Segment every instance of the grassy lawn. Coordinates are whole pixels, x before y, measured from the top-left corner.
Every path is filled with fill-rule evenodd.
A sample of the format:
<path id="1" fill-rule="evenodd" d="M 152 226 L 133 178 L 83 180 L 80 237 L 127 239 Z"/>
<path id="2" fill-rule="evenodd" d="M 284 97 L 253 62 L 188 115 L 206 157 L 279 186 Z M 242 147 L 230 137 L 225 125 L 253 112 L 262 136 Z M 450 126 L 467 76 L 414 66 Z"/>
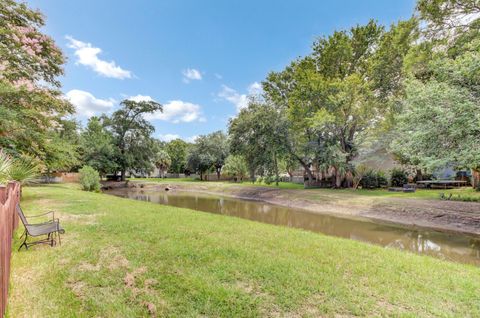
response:
<path id="1" fill-rule="evenodd" d="M 380 197 L 386 198 L 391 197 L 427 199 L 440 199 L 440 195 L 443 193 L 447 195 L 452 194 L 453 197 L 461 196 L 462 197 L 471 197 L 480 200 L 480 191 L 476 191 L 470 187 L 465 187 L 454 189 L 417 189 L 415 193 L 390 192 L 386 189 L 366 190 L 360 189 L 356 190 L 350 189 L 313 189 L 305 190 L 303 185 L 289 182 L 280 182 L 278 187 L 274 184 L 269 185 L 262 183 L 261 184 L 248 182 L 237 183 L 222 181 L 218 182 L 214 181 L 203 182 L 198 180 L 194 180 L 190 178 L 131 178 L 132 181 L 142 181 L 156 183 L 190 183 L 201 184 L 205 186 L 217 189 L 221 188 L 226 189 L 234 186 L 257 187 L 264 187 L 282 189 L 299 190 L 310 193 L 309 198 L 314 199 L 319 196 L 322 199 L 329 195 L 338 195 L 350 197 L 355 196 Z"/>
<path id="2" fill-rule="evenodd" d="M 285 228 L 234 218 L 81 191 L 68 184 L 24 188 L 22 204 L 28 215 L 55 209 L 66 229 L 62 246 L 54 248 L 38 247 L 14 253 L 8 317 L 134 317 L 138 316 L 237 317 L 271 316 L 275 317 L 336 316 L 480 317 L 480 268 L 440 260 L 290 228 Z"/>
<path id="3" fill-rule="evenodd" d="M 226 186 L 233 185 L 243 186 L 266 187 L 284 189 L 304 189 L 303 184 L 299 184 L 288 182 L 279 182 L 278 187 L 275 183 L 269 184 L 262 183 L 242 182 L 216 181 L 201 181 L 197 179 L 187 178 L 129 178 L 129 180 L 136 181 L 142 181 L 158 183 L 174 183 L 179 182 L 183 183 L 187 182 L 191 182 L 207 184 L 222 185 Z"/>

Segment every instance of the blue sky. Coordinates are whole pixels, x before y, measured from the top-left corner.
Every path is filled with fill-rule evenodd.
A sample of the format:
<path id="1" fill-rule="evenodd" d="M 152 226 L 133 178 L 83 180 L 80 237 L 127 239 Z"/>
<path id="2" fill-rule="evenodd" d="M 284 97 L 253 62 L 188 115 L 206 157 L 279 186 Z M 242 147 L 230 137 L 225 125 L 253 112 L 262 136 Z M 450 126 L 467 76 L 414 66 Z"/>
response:
<path id="1" fill-rule="evenodd" d="M 164 114 L 155 114 L 149 117 L 156 129 L 155 136 L 167 140 L 177 136 L 189 140 L 198 135 L 225 129 L 228 121 L 245 103 L 246 95 L 257 90 L 260 83 L 270 71 L 282 69 L 294 58 L 308 54 L 315 37 L 330 35 L 333 31 L 365 23 L 372 18 L 386 25 L 412 16 L 415 0 L 261 1 L 154 1 L 140 0 L 136 1 L 90 0 L 75 1 L 29 0 L 30 5 L 41 10 L 47 17 L 46 33 L 52 36 L 68 58 L 62 83 L 64 92 L 78 108 L 78 116 L 84 121 L 89 115 L 115 110 L 122 99 L 133 97 L 139 99 L 154 99 L 165 106 Z"/>

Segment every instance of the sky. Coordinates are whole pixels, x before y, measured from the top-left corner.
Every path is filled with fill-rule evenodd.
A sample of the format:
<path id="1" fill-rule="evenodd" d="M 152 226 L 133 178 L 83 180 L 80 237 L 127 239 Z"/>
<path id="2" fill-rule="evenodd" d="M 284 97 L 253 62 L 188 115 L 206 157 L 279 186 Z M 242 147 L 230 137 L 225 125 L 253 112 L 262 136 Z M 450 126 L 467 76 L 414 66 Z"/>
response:
<path id="1" fill-rule="evenodd" d="M 259 93 L 260 85 L 270 71 L 280 71 L 294 59 L 309 54 L 315 39 L 358 24 L 365 24 L 372 18 L 387 26 L 412 15 L 415 4 L 415 0 L 362 0 L 298 1 L 250 0 L 161 1 L 85 0 L 80 1 L 28 0 L 29 5 L 42 11 L 46 17 L 44 32 L 51 36 L 66 55 L 65 75 L 61 78 L 63 92 L 76 107 L 78 119 L 85 123 L 89 116 L 115 111 L 123 99 L 154 100 L 164 105 L 164 112 L 147 116 L 155 128 L 154 137 L 167 141 L 176 138 L 192 141 L 196 136 L 227 129 L 228 121 L 245 105 L 248 93 Z"/>

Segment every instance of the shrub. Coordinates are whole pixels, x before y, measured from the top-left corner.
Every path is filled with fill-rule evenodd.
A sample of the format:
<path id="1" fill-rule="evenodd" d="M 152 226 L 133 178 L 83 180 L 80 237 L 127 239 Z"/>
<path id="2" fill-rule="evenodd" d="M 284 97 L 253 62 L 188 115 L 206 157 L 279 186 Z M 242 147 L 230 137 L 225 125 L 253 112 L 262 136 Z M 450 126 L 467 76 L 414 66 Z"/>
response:
<path id="1" fill-rule="evenodd" d="M 400 168 L 393 168 L 391 171 L 390 183 L 392 187 L 402 187 L 403 185 L 408 183 L 408 176 L 406 171 Z"/>
<path id="2" fill-rule="evenodd" d="M 273 176 L 265 176 L 263 182 L 268 185 L 273 184 L 271 183 L 275 182 L 275 177 Z"/>
<path id="3" fill-rule="evenodd" d="M 100 189 L 100 177 L 98 172 L 90 166 L 83 166 L 79 171 L 79 179 L 82 186 L 83 190 L 88 191 L 94 191 L 98 192 Z"/>
<path id="4" fill-rule="evenodd" d="M 248 171 L 247 165 L 244 158 L 240 156 L 229 155 L 226 159 L 225 162 L 224 166 L 222 168 L 222 173 L 227 175 L 233 177 L 235 181 L 242 181 L 245 176 L 247 175 Z"/>
<path id="5" fill-rule="evenodd" d="M 40 169 L 38 163 L 34 160 L 27 157 L 19 158 L 14 160 L 9 172 L 10 180 L 14 180 L 19 182 L 23 185 L 37 182 L 37 179 L 39 175 Z"/>
<path id="6" fill-rule="evenodd" d="M 388 185 L 388 181 L 383 172 L 379 171 L 371 170 L 367 170 L 369 171 L 366 171 L 363 177 L 360 181 L 360 186 L 361 184 L 362 189 L 374 189 L 384 187 Z"/>

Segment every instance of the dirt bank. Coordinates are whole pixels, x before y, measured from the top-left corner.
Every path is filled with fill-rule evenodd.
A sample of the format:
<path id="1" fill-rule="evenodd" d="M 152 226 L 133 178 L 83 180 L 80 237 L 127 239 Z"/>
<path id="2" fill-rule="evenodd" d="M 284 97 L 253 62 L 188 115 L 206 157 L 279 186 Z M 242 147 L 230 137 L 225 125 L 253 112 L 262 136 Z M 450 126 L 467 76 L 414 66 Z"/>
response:
<path id="1" fill-rule="evenodd" d="M 251 200 L 259 200 L 273 204 L 304 209 L 316 213 L 330 214 L 348 217 L 364 217 L 378 221 L 398 224 L 411 227 L 415 226 L 443 231 L 468 233 L 476 236 L 480 235 L 480 203 L 418 199 L 410 198 L 395 198 L 378 196 L 358 195 L 353 192 L 345 193 L 346 192 L 319 189 L 301 190 L 292 190 L 219 183 L 181 182 L 175 183 L 169 182 L 163 183 L 131 182 L 129 186 L 143 187 L 147 189 L 156 188 L 163 191 L 167 187 L 174 191 L 187 191 L 217 194 Z"/>

